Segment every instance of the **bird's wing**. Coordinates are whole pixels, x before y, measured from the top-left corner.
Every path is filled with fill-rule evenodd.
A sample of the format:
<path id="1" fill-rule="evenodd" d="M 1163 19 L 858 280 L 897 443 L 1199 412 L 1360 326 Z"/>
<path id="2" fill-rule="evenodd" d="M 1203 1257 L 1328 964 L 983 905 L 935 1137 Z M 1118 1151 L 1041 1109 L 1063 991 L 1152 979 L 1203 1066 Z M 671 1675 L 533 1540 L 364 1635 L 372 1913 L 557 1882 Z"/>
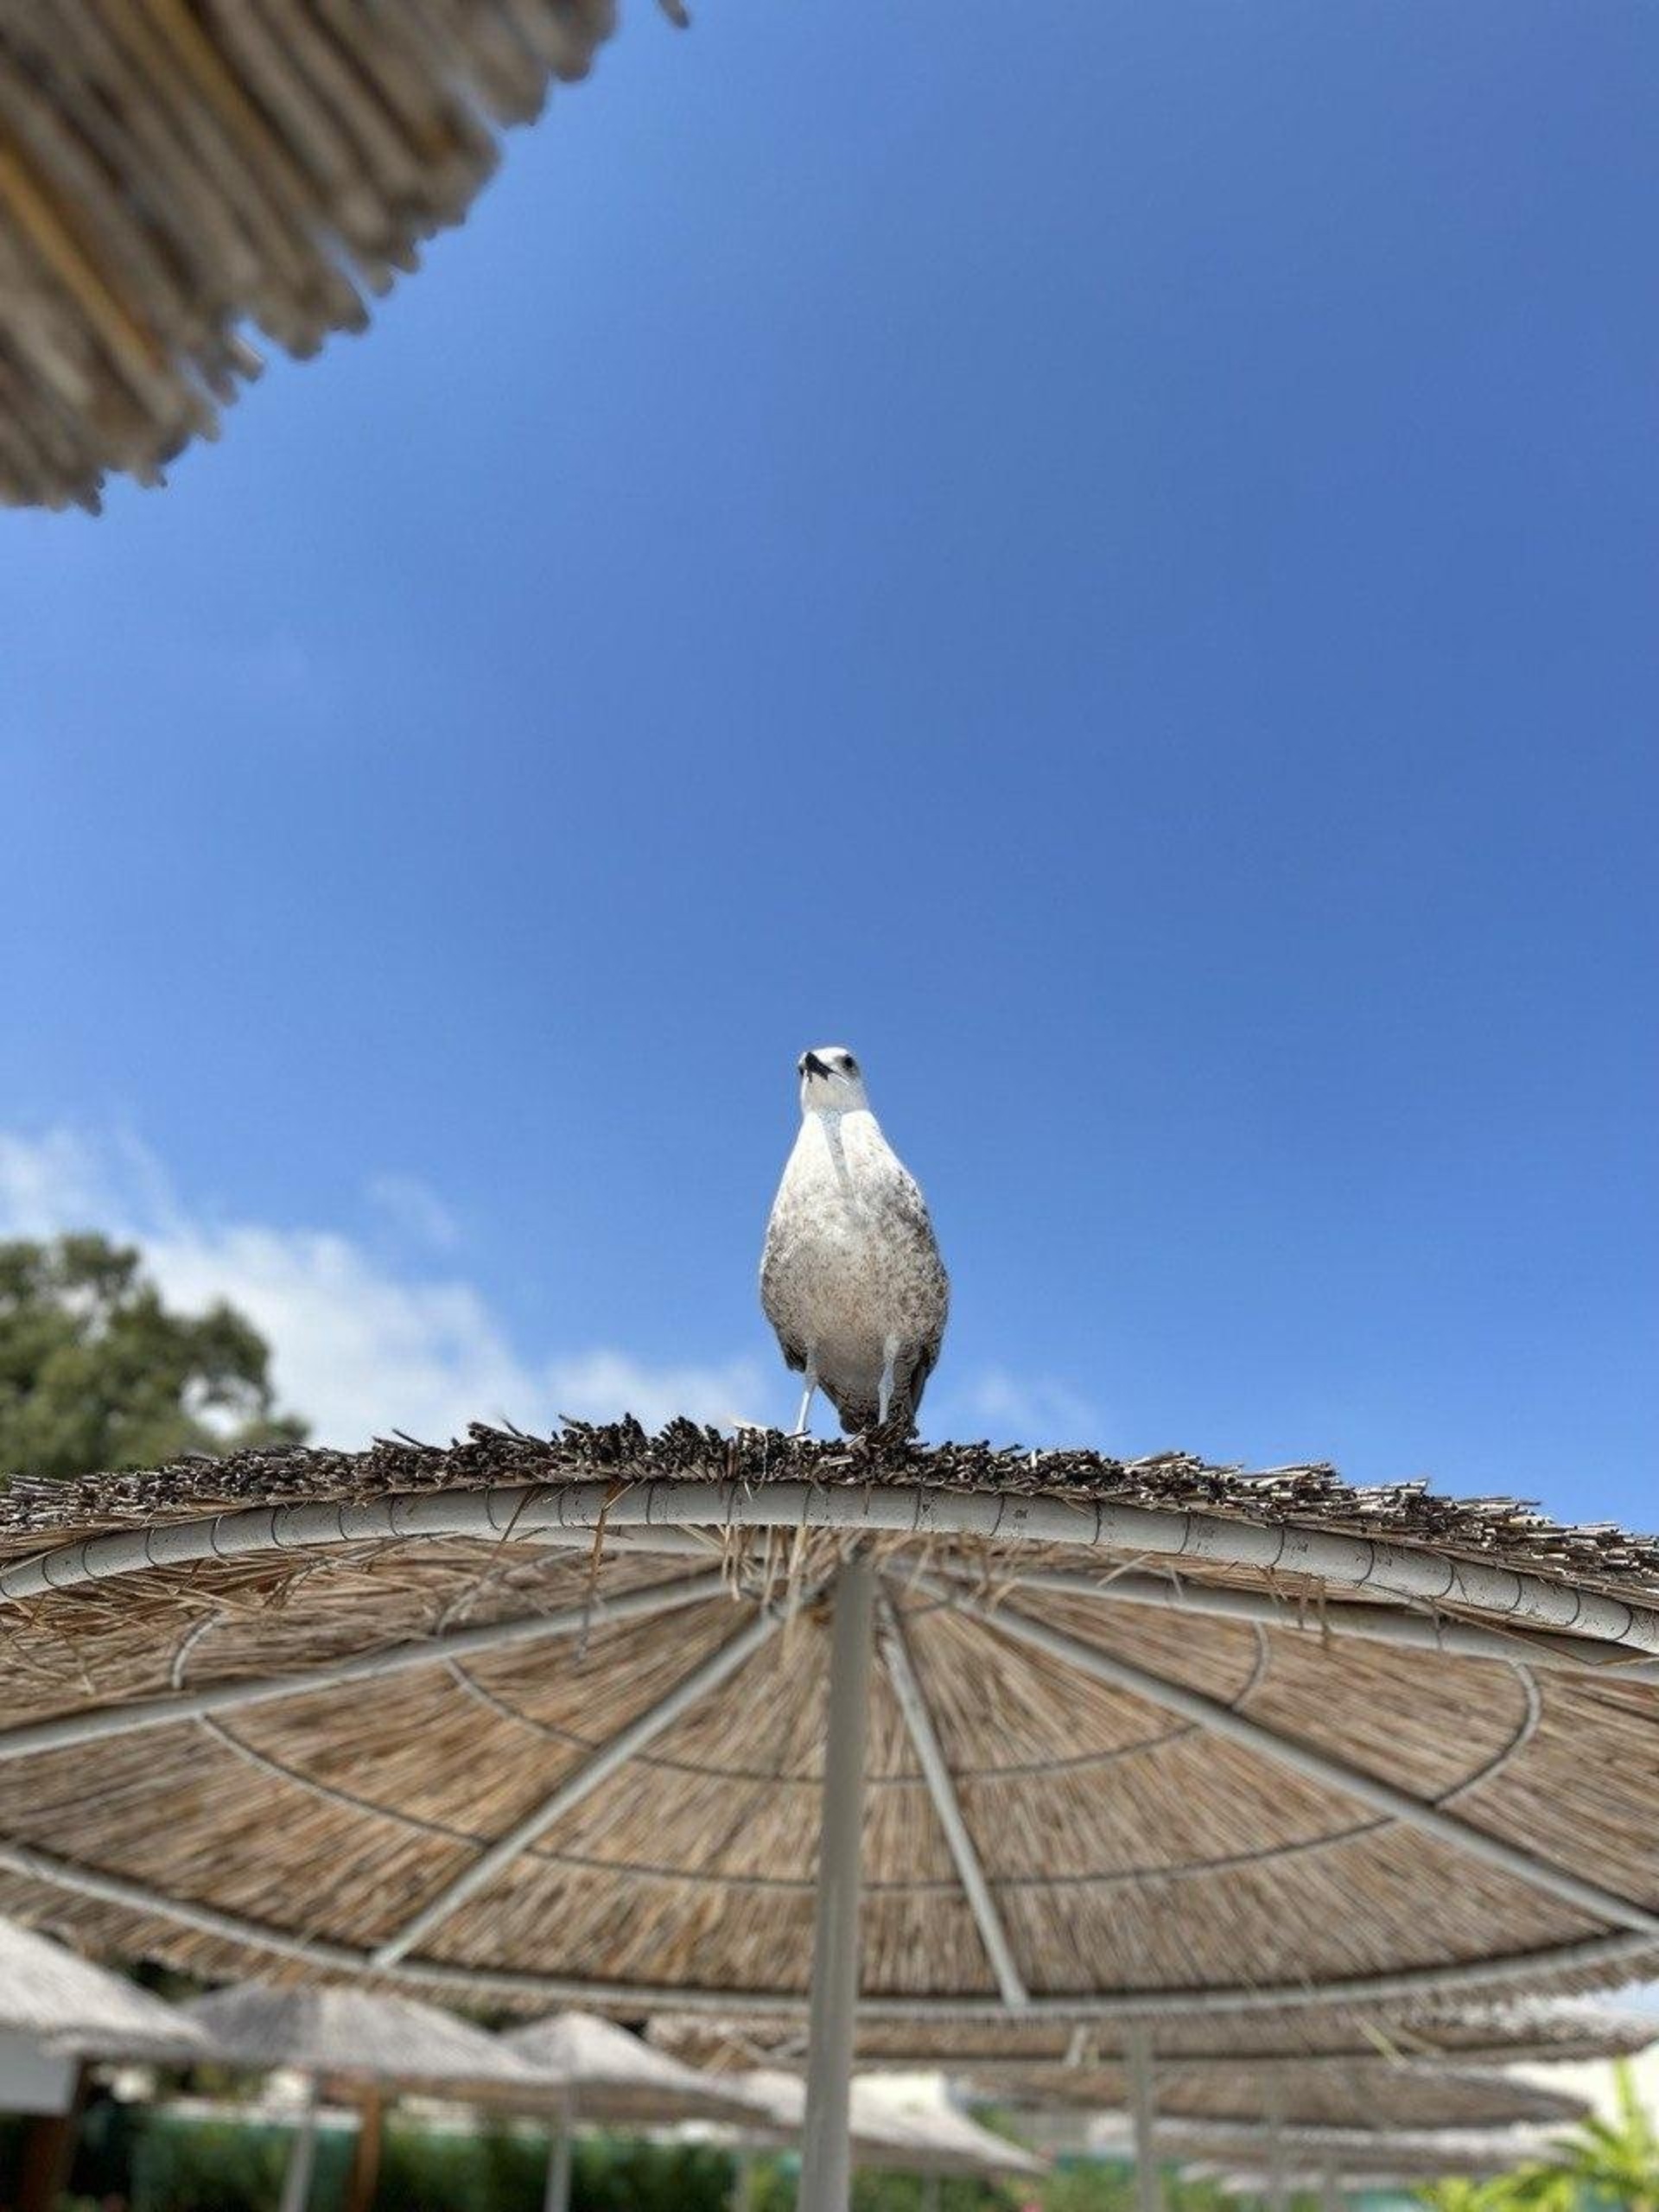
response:
<path id="1" fill-rule="evenodd" d="M 791 1336 L 780 1318 L 783 1302 L 779 1278 L 783 1260 L 783 1241 L 779 1226 L 779 1204 L 775 1203 L 766 1225 L 760 1269 L 760 1297 L 763 1313 L 773 1328 L 787 1367 L 797 1372 L 805 1371 L 806 1347 Z"/>

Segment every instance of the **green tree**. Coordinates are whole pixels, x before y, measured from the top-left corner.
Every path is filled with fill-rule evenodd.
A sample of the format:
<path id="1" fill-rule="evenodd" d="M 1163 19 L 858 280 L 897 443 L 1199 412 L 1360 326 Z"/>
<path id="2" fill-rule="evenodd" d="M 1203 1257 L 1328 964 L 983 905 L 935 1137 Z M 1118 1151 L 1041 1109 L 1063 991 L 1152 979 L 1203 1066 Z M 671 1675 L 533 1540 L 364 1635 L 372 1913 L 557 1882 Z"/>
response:
<path id="1" fill-rule="evenodd" d="M 48 1242 L 0 1241 L 0 1471 L 58 1477 L 159 1465 L 188 1451 L 221 1451 L 245 1444 L 301 1440 L 303 1425 L 275 1411 L 267 1344 L 246 1319 L 222 1302 L 197 1317 L 172 1313 L 143 1273 L 139 1252 L 86 1232 Z"/>
<path id="2" fill-rule="evenodd" d="M 1574 2183 L 1632 2212 L 1659 2212 L 1659 2133 L 1638 2093 L 1630 2062 L 1619 2061 L 1614 2066 L 1617 2118 L 1610 2121 L 1593 2115 L 1581 2121 L 1571 2135 L 1560 2139 L 1544 2173 Z"/>

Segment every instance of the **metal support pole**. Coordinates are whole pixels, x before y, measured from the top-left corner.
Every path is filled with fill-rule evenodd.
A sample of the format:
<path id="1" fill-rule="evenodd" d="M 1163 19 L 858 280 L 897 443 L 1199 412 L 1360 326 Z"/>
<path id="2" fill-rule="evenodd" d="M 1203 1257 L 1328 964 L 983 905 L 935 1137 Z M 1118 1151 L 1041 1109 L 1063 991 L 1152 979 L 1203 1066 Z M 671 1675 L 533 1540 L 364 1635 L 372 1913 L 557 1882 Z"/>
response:
<path id="1" fill-rule="evenodd" d="M 308 2199 L 315 2157 L 317 2126 L 317 2086 L 314 2076 L 308 2081 L 304 2107 L 291 2145 L 280 2198 L 280 2212 L 305 2212 Z"/>
<path id="2" fill-rule="evenodd" d="M 1324 2164 L 1321 2178 L 1321 2201 L 1323 2212 L 1343 2212 L 1344 2199 L 1335 2160 L 1328 2158 Z"/>
<path id="3" fill-rule="evenodd" d="M 568 2212 L 570 2197 L 574 2112 L 568 2098 L 554 2119 L 550 2136 L 543 2212 Z"/>
<path id="4" fill-rule="evenodd" d="M 941 2212 L 942 2200 L 942 2177 L 936 2172 L 925 2175 L 922 2180 L 921 2202 L 921 2212 Z"/>
<path id="5" fill-rule="evenodd" d="M 1268 2212 L 1288 2212 L 1289 2197 L 1282 2127 L 1282 2096 L 1275 2091 L 1268 2113 Z"/>
<path id="6" fill-rule="evenodd" d="M 1131 2098 L 1138 2212 L 1162 2212 L 1162 2187 L 1155 2146 L 1155 2109 L 1154 2073 L 1150 2037 L 1141 2030 L 1126 2037 L 1125 2050 Z"/>
<path id="7" fill-rule="evenodd" d="M 808 2069 L 798 2212 L 847 2212 L 850 2186 L 850 2088 L 860 1964 L 859 1929 L 862 1830 L 874 1587 L 874 1573 L 868 1560 L 855 1554 L 844 1563 L 835 1586 L 817 1904 L 810 1988 Z"/>
<path id="8" fill-rule="evenodd" d="M 734 2175 L 729 2212 L 753 2212 L 755 2155 L 752 2150 L 741 2146 L 734 2152 Z"/>

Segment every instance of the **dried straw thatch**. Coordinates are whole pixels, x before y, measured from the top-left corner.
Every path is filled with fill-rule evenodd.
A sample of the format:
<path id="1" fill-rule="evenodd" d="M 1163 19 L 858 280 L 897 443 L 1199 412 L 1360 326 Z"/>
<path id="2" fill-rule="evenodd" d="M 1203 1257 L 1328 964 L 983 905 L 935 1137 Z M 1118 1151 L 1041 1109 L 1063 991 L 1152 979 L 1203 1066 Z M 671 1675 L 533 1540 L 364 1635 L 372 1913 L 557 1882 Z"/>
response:
<path id="1" fill-rule="evenodd" d="M 244 1984 L 213 1992 L 181 2007 L 216 2062 L 248 2069 L 296 2069 L 332 2088 L 358 2089 L 371 2084 L 454 2097 L 497 2094 L 533 2100 L 544 2090 L 530 2069 L 497 2038 L 442 2010 L 400 1996 L 340 1987 L 312 1988 Z"/>
<path id="2" fill-rule="evenodd" d="M 874 1567 L 880 1662 L 871 1691 L 861 1974 L 866 2015 L 883 2024 L 992 2020 L 1015 2006 L 1037 2024 L 1277 2013 L 1625 1979 L 1659 1956 L 1659 1863 L 1649 1781 L 1659 1738 L 1659 1554 L 1649 1540 L 1550 1524 L 1512 1504 L 1349 1488 L 1317 1467 L 1252 1476 L 1175 1458 L 1128 1466 L 1089 1456 L 723 1439 L 681 1423 L 652 1440 L 629 1425 L 541 1440 L 481 1429 L 451 1450 L 391 1443 L 359 1457 L 295 1450 L 57 1487 L 19 1484 L 1 1510 L 0 1902 L 205 1972 L 379 1973 L 501 2003 L 799 2015 L 810 1949 L 828 1643 L 823 1599 L 852 1548 Z"/>
<path id="3" fill-rule="evenodd" d="M 1282 2166 L 1277 2174 L 1266 2165 L 1198 2160 L 1185 2162 L 1179 2169 L 1183 2180 L 1213 2183 L 1225 2196 L 1272 2202 L 1279 2190 L 1290 2196 L 1318 2195 L 1324 2204 L 1333 2205 L 1350 2196 L 1392 2192 L 1443 2177 L 1484 2179 L 1511 2171 L 1535 2159 L 1543 2147 L 1535 2137 L 1502 2133 L 1427 2139 L 1445 2147 L 1428 2150 L 1414 2138 L 1395 2157 L 1385 2139 L 1379 2139 L 1372 2164 L 1349 2167 L 1337 2158 L 1317 2164 L 1305 2159 Z"/>
<path id="4" fill-rule="evenodd" d="M 567 2118 L 620 2126 L 658 2126 L 691 2119 L 746 2123 L 755 2119 L 755 2104 L 732 2080 L 709 2079 L 620 2028 L 595 2016 L 570 2010 L 513 2030 L 499 2039 L 537 2084 L 534 2101 L 545 2105 L 551 2088 Z"/>
<path id="5" fill-rule="evenodd" d="M 876 2093 L 872 2083 L 854 2082 L 852 2099 L 851 2129 L 854 2164 L 885 2171 L 991 2178 L 1041 2174 L 1045 2163 L 1014 2142 L 950 2110 L 901 2110 Z M 759 2069 L 731 2077 L 762 2118 L 734 2133 L 740 2139 L 753 2145 L 789 2145 L 799 2139 L 805 2117 L 805 2087 L 798 2075 L 781 2069 Z"/>
<path id="6" fill-rule="evenodd" d="M 149 483 L 190 438 L 214 434 L 216 410 L 259 365 L 241 332 L 250 321 L 294 355 L 311 354 L 329 334 L 365 326 L 365 298 L 416 265 L 419 241 L 460 220 L 495 163 L 497 129 L 538 113 L 551 80 L 581 78 L 612 27 L 613 0 L 419 0 L 419 4 L 369 9 L 330 0 L 17 0 L 0 16 L 0 498 L 14 503 L 95 505 L 105 472 L 122 469 Z"/>
<path id="7" fill-rule="evenodd" d="M 1160 2140 L 1166 2125 L 1185 2120 L 1251 2123 L 1274 2118 L 1284 2126 L 1376 2130 L 1488 2127 L 1530 2122 L 1572 2124 L 1588 2109 L 1583 2100 L 1501 2071 L 1375 2060 L 1335 2066 L 1255 2068 L 1248 2063 L 1201 2069 L 1160 2069 L 1156 2076 L 1157 2130 Z M 1062 2103 L 1110 2113 L 1126 2107 L 1130 2099 L 1130 2085 L 1117 2070 L 1055 2068 L 998 2075 L 998 2093 L 1014 2103 Z"/>
<path id="8" fill-rule="evenodd" d="M 1464 2065 L 1599 2060 L 1636 2054 L 1659 2040 L 1659 2014 L 1582 1998 L 1539 1997 L 1440 2012 L 1407 2008 L 1312 2008 L 1237 2015 L 1175 2015 L 1160 2022 L 1148 2039 L 1161 2075 L 1209 2068 L 1301 2070 L 1373 2062 L 1452 2059 Z M 1122 2069 L 1132 2042 L 1145 2031 L 1123 2020 L 1033 2021 L 1009 2018 L 965 2023 L 870 2021 L 859 2027 L 855 2056 L 862 2069 L 943 2070 L 994 2082 L 1019 2069 Z M 695 2066 L 719 2072 L 798 2062 L 804 2056 L 805 2031 L 800 2023 L 770 2018 L 730 2021 L 669 2013 L 652 2022 L 651 2040 Z"/>
<path id="9" fill-rule="evenodd" d="M 1277 2147 L 1285 2176 L 1313 2177 L 1331 2173 L 1349 2180 L 1357 2177 L 1375 2177 L 1382 2183 L 1452 2177 L 1478 2177 L 1505 2172 L 1548 2154 L 1550 2138 L 1536 2130 L 1398 2131 L 1286 2130 L 1278 2133 Z M 1208 2176 L 1221 2167 L 1268 2174 L 1274 2133 L 1267 2125 L 1253 2127 L 1190 2122 L 1160 2131 L 1160 2149 L 1182 2161 L 1183 2172 Z"/>
<path id="10" fill-rule="evenodd" d="M 60 1944 L 9 1921 L 0 1920 L 0 2025 L 35 2040 L 54 2053 L 80 2057 L 118 2057 L 185 2063 L 203 2054 L 201 2034 L 179 2012 L 118 1976 L 86 1961 Z"/>

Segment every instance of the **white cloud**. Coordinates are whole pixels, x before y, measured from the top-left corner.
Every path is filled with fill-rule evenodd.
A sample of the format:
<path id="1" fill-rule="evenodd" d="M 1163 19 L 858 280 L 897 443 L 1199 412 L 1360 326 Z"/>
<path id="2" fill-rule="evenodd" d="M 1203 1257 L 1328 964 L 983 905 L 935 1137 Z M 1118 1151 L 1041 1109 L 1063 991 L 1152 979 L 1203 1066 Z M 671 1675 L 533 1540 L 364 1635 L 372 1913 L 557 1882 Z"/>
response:
<path id="1" fill-rule="evenodd" d="M 36 1138 L 0 1132 L 0 1235 L 45 1236 L 69 1228 L 96 1228 L 142 1246 L 148 1267 L 169 1301 L 190 1311 L 225 1298 L 245 1313 L 271 1344 L 279 1402 L 308 1419 L 315 1440 L 351 1447 L 395 1427 L 431 1442 L 445 1440 L 471 1420 L 510 1420 L 526 1429 L 546 1430 L 560 1414 L 602 1419 L 630 1411 L 652 1426 L 677 1413 L 716 1424 L 777 1416 L 779 1384 L 750 1359 L 656 1367 L 610 1346 L 527 1358 L 517 1350 L 478 1287 L 461 1278 L 421 1280 L 398 1274 L 353 1238 L 334 1230 L 217 1220 L 193 1215 L 178 1199 L 156 1158 L 131 1138 L 91 1137 L 60 1128 Z"/>
<path id="2" fill-rule="evenodd" d="M 451 1251 L 461 1243 L 461 1225 L 453 1211 L 430 1187 L 416 1177 L 385 1173 L 372 1176 L 365 1186 L 365 1196 L 395 1230 L 410 1242 L 438 1251 Z"/>

